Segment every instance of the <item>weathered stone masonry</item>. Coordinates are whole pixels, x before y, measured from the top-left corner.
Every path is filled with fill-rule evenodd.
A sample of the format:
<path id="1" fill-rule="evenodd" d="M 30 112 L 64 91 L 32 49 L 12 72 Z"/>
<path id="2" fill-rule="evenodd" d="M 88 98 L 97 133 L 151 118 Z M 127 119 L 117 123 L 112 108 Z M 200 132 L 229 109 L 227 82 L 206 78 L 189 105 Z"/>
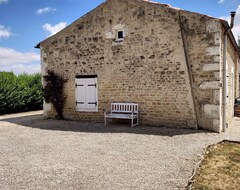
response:
<path id="1" fill-rule="evenodd" d="M 220 65 L 221 57 L 221 24 L 219 20 L 212 18 L 210 18 L 205 15 L 198 14 L 185 11 L 181 11 L 182 19 L 185 23 L 184 27 L 186 42 L 188 49 L 189 62 L 191 65 L 191 72 L 193 83 L 192 87 L 194 98 L 196 111 L 198 119 L 198 125 L 202 128 L 211 129 L 209 130 L 219 131 L 220 122 L 221 106 L 221 97 L 217 95 L 220 94 L 220 86 L 221 82 L 220 78 L 221 72 L 221 63 Z"/>
<path id="2" fill-rule="evenodd" d="M 64 117 L 68 119 L 103 122 L 103 109 L 109 107 L 110 103 L 119 101 L 128 102 L 137 102 L 140 106 L 140 124 L 192 128 L 200 127 L 220 132 L 221 114 L 221 72 L 222 62 L 221 53 L 222 49 L 221 45 L 222 27 L 219 20 L 203 15 L 172 8 L 167 5 L 133 0 L 109 0 L 82 17 L 57 34 L 40 43 L 43 76 L 47 70 L 52 70 L 68 79 L 64 92 L 67 96 L 64 112 Z M 98 112 L 76 112 L 75 81 L 75 75 L 97 75 L 98 85 Z M 55 114 L 51 105 L 45 104 L 45 115 L 51 117 Z M 124 41 L 115 41 L 117 30 L 124 30 Z M 233 48 L 232 55 L 228 57 L 233 57 L 236 53 Z M 233 60 L 233 67 L 237 60 Z"/>

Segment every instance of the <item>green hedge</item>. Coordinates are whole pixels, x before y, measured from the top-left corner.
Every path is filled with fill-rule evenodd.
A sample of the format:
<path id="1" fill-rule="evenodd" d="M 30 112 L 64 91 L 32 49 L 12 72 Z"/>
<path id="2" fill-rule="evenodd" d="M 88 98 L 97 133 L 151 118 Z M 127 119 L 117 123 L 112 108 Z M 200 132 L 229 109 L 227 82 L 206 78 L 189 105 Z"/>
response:
<path id="1" fill-rule="evenodd" d="M 20 112 L 27 111 L 37 110 L 42 109 L 42 99 L 43 101 L 41 89 L 42 88 L 41 81 L 41 75 L 39 74 L 27 75 L 29 74 L 22 74 L 17 76 L 15 75 L 11 72 L 0 72 L 0 115 L 4 114 Z"/>

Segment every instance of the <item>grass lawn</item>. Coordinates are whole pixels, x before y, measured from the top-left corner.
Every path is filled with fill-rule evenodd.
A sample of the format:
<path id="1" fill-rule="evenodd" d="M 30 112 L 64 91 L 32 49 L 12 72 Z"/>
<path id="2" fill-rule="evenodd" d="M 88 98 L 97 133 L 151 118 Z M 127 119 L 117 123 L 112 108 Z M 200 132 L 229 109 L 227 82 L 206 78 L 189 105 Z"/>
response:
<path id="1" fill-rule="evenodd" d="M 208 149 L 204 159 L 200 166 L 200 167 L 195 177 L 194 183 L 191 189 L 198 190 L 239 190 L 240 188 L 240 143 L 230 142 L 225 141 L 218 144 L 212 146 Z"/>

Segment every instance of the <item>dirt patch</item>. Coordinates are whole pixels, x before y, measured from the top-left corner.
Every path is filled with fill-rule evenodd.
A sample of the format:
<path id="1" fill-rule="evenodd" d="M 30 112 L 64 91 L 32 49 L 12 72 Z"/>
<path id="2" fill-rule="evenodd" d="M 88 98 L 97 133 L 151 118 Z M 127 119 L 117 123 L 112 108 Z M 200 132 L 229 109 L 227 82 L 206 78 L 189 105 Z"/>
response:
<path id="1" fill-rule="evenodd" d="M 208 190 L 213 189 L 230 190 L 228 189 L 235 190 L 239 190 L 240 178 L 240 143 L 226 141 L 209 147 L 207 151 L 204 159 L 200 167 L 195 179 L 195 183 L 193 185 L 193 190 Z"/>

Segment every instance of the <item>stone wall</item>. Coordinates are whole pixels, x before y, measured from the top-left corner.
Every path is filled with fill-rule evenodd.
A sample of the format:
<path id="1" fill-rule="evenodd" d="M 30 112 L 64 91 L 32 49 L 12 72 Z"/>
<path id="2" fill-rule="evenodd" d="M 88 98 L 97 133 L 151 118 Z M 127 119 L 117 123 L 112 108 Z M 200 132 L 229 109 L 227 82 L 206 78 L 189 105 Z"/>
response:
<path id="1" fill-rule="evenodd" d="M 64 112 L 64 117 L 68 119 L 103 122 L 103 109 L 108 108 L 111 102 L 138 102 L 140 107 L 140 124 L 176 127 L 195 128 L 199 127 L 220 132 L 221 114 L 221 104 L 222 100 L 221 93 L 221 41 L 221 25 L 218 19 L 211 18 L 206 16 L 172 8 L 166 5 L 134 0 L 108 0 L 57 34 L 41 42 L 42 68 L 42 73 L 45 74 L 47 70 L 52 70 L 68 79 L 64 91 L 67 96 Z M 75 101 L 75 75 L 97 75 L 98 81 L 98 112 L 77 112 Z M 44 109 L 46 115 L 52 117 L 55 113 L 51 105 L 45 104 Z M 124 31 L 124 41 L 115 41 L 116 32 L 120 29 Z"/>
<path id="2" fill-rule="evenodd" d="M 194 99 L 198 122 L 199 127 L 201 128 L 213 130 L 220 133 L 221 115 L 221 106 L 222 98 L 220 95 L 222 90 L 221 87 L 221 63 L 222 59 L 221 54 L 221 24 L 219 20 L 203 15 L 186 11 L 180 11 L 184 30 L 184 35 L 186 39 L 186 45 L 188 48 L 187 54 L 189 57 L 190 73 L 192 77 L 193 83 L 192 87 Z"/>
<path id="3" fill-rule="evenodd" d="M 230 125 L 234 116 L 234 101 L 237 96 L 238 98 L 238 91 L 239 93 L 238 84 L 239 79 L 238 72 L 238 56 L 236 55 L 236 51 L 233 47 L 231 42 L 229 38 L 228 40 L 227 49 L 227 112 L 226 116 L 227 124 Z"/>

